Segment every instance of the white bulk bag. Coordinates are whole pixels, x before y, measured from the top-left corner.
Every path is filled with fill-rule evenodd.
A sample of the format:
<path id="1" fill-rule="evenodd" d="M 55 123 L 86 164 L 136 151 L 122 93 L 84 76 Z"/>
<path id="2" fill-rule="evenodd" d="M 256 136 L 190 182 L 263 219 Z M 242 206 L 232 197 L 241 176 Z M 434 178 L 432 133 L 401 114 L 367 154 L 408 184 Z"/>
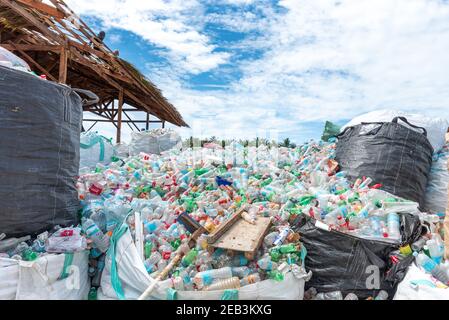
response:
<path id="1" fill-rule="evenodd" d="M 172 130 L 168 129 L 157 129 L 157 130 L 137 132 L 132 132 L 132 140 L 129 147 L 129 152 L 131 156 L 139 155 L 140 153 L 153 154 L 159 155 L 163 152 L 168 151 L 174 148 L 180 150 L 182 147 L 182 140 L 179 134 Z"/>
<path id="2" fill-rule="evenodd" d="M 88 274 L 88 251 L 71 254 L 50 254 L 31 262 L 0 258 L 0 300 L 86 300 L 90 289 L 90 280 Z"/>
<path id="3" fill-rule="evenodd" d="M 403 281 L 399 284 L 394 300 L 449 300 L 449 288 L 446 289 L 437 287 L 433 281 L 431 280 L 431 276 L 417 266 L 414 262 L 409 268 L 405 277 Z"/>
<path id="4" fill-rule="evenodd" d="M 143 293 L 154 280 L 149 276 L 139 255 L 130 233 L 126 227 L 122 227 L 120 231 L 115 233 L 111 240 L 111 246 L 108 252 L 102 277 L 101 286 L 98 292 L 98 300 L 114 300 L 118 299 L 135 300 Z M 238 300 L 303 300 L 305 282 L 310 278 L 311 274 L 305 274 L 298 276 L 294 276 L 291 272 L 286 275 L 285 280 L 281 282 L 277 282 L 273 280 L 267 280 L 251 285 L 245 286 L 238 290 Z M 221 300 L 226 291 L 213 291 L 209 292 L 199 291 L 177 291 L 177 300 Z M 171 287 L 171 280 L 165 280 L 158 285 L 151 295 L 151 299 L 156 300 L 166 300 Z"/>
<path id="5" fill-rule="evenodd" d="M 82 133 L 80 140 L 80 168 L 94 168 L 98 164 L 107 165 L 111 163 L 112 159 L 115 154 L 114 148 L 110 140 L 94 132 L 89 132 L 87 133 Z"/>

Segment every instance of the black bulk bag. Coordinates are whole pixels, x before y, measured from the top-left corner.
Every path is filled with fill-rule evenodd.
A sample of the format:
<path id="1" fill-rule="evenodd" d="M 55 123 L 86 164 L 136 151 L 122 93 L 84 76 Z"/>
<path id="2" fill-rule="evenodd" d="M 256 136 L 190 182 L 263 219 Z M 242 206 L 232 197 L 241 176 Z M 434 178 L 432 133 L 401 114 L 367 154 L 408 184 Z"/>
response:
<path id="1" fill-rule="evenodd" d="M 397 117 L 390 123 L 363 123 L 353 127 L 349 127 L 339 135 L 336 150 L 336 158 L 342 171 L 346 172 L 349 180 L 354 181 L 358 178 L 365 176 L 373 179 L 374 183 L 379 183 L 383 185 L 381 189 L 402 198 L 416 202 L 422 207 L 427 183 L 432 163 L 433 148 L 427 138 L 427 132 L 425 128 L 417 127 L 411 124 L 404 117 Z M 398 123 L 399 119 L 407 125 L 421 131 L 418 132 Z"/>
<path id="2" fill-rule="evenodd" d="M 312 271 L 312 277 L 306 284 L 307 289 L 313 287 L 319 292 L 342 291 L 343 295 L 353 292 L 361 299 L 376 296 L 382 290 L 387 291 L 390 299 L 394 297 L 398 285 L 404 278 L 408 268 L 413 261 L 415 257 L 409 256 L 394 265 L 390 257 L 402 246 L 414 243 L 421 236 L 422 228 L 419 218 L 412 214 L 400 214 L 401 222 L 402 245 L 397 245 L 383 241 L 369 240 L 360 238 L 334 230 L 330 231 L 317 227 L 316 220 L 304 215 L 298 216 L 292 224 L 293 230 L 301 235 L 301 240 L 308 252 L 305 263 L 307 270 Z M 379 274 L 379 287 L 371 287 L 373 274 Z"/>
<path id="3" fill-rule="evenodd" d="M 0 209 L 0 234 L 4 233 L 9 237 L 35 235 L 51 228 L 56 225 L 69 226 L 78 224 L 78 214 L 79 206 L 76 184 L 79 167 L 80 134 L 82 123 L 82 99 L 75 91 L 66 86 L 40 79 L 33 75 L 0 66 L 0 198 L 2 202 Z"/>

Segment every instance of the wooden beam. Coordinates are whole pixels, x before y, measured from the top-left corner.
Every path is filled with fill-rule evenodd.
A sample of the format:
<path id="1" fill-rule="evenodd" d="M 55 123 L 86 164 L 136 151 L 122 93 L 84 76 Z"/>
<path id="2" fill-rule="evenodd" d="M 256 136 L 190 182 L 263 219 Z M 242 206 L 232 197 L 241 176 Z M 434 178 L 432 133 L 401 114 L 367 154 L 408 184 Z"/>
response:
<path id="1" fill-rule="evenodd" d="M 41 33 L 51 39 L 59 43 L 61 39 L 60 39 L 58 35 L 53 32 L 50 31 L 47 26 L 42 23 L 33 15 L 25 9 L 25 8 L 15 1 L 7 0 L 1 0 L 1 3 L 7 6 L 16 12 L 28 21 L 38 28 Z"/>
<path id="2" fill-rule="evenodd" d="M 33 65 L 49 78 L 51 80 L 55 82 L 57 82 L 56 78 L 55 78 L 44 68 L 32 58 L 27 54 L 23 51 L 16 48 L 15 52 L 16 51 L 17 51 L 21 54 L 23 58 Z M 15 46 L 14 44 L 10 43 L 11 45 Z"/>
<path id="3" fill-rule="evenodd" d="M 0 46 L 1 46 L 8 50 L 13 51 L 19 49 L 23 51 L 43 51 L 48 52 L 50 51 L 59 53 L 61 50 L 62 46 L 56 45 L 43 45 L 23 44 L 14 44 L 14 46 L 13 46 L 9 44 L 0 44 Z"/>
<path id="4" fill-rule="evenodd" d="M 119 122 L 116 120 L 98 119 L 83 119 L 83 121 L 88 122 L 93 122 L 97 121 L 101 123 L 111 123 L 116 124 Z M 146 120 L 121 120 L 122 124 L 125 123 L 130 123 L 145 124 L 146 122 Z M 154 121 L 150 120 L 149 123 L 161 123 L 161 121 Z M 84 110 L 84 112 L 91 112 L 88 110 Z M 97 115 L 99 114 L 94 114 Z"/>
<path id="5" fill-rule="evenodd" d="M 66 84 L 67 82 L 67 72 L 68 64 L 67 66 L 68 60 L 68 49 L 67 51 L 64 47 L 61 49 L 60 56 L 59 75 L 59 82 L 63 84 Z"/>
<path id="6" fill-rule="evenodd" d="M 116 142 L 119 143 L 121 142 L 121 137 L 122 119 L 122 112 L 124 101 L 124 90 L 121 88 L 119 92 L 119 96 L 118 113 L 118 121 L 117 125 L 118 125 L 117 133 L 117 137 Z"/>
<path id="7" fill-rule="evenodd" d="M 60 19 L 64 19 L 66 15 L 62 12 L 53 7 L 36 0 L 17 0 L 17 2 L 21 3 L 39 11 Z"/>

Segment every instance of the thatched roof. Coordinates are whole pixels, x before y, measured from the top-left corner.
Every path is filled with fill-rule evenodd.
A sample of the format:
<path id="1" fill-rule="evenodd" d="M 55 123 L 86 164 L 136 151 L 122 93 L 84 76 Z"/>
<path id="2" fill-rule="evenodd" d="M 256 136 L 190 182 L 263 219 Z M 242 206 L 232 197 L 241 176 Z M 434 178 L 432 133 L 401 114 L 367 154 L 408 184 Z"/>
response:
<path id="1" fill-rule="evenodd" d="M 164 121 L 180 126 L 188 126 L 174 106 L 165 99 L 158 88 L 131 64 L 114 55 L 111 49 L 97 39 L 95 33 L 61 0 L 51 0 L 43 2 L 38 0 L 0 0 L 0 45 L 15 52 L 30 64 L 32 68 L 38 72 L 47 74 L 50 80 L 63 82 L 73 87 L 90 90 L 100 96 L 100 104 L 87 110 L 102 115 L 102 106 L 119 98 L 119 91 L 123 90 L 123 99 L 125 103 L 135 108 L 149 113 Z M 61 64 L 65 63 L 61 57 L 66 54 L 67 74 L 61 74 Z"/>

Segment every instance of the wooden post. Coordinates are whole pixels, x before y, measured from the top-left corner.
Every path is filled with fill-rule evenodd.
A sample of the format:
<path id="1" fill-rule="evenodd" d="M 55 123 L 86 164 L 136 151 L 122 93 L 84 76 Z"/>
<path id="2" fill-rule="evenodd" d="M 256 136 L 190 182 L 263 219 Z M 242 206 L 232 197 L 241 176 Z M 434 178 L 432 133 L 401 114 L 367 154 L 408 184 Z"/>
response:
<path id="1" fill-rule="evenodd" d="M 119 94 L 118 114 L 117 131 L 117 143 L 120 143 L 121 141 L 121 136 L 122 118 L 122 114 L 124 99 L 124 94 L 123 89 L 120 89 Z"/>
<path id="2" fill-rule="evenodd" d="M 146 129 L 148 132 L 149 128 L 150 122 L 149 123 L 150 119 L 150 115 L 147 111 L 146 125 Z"/>
<path id="3" fill-rule="evenodd" d="M 62 47 L 60 53 L 60 57 L 59 76 L 59 83 L 66 84 L 67 80 L 67 71 L 68 53 L 68 49 L 67 51 L 65 47 Z"/>
<path id="4" fill-rule="evenodd" d="M 163 121 L 162 124 L 162 129 L 165 129 L 165 121 Z"/>

